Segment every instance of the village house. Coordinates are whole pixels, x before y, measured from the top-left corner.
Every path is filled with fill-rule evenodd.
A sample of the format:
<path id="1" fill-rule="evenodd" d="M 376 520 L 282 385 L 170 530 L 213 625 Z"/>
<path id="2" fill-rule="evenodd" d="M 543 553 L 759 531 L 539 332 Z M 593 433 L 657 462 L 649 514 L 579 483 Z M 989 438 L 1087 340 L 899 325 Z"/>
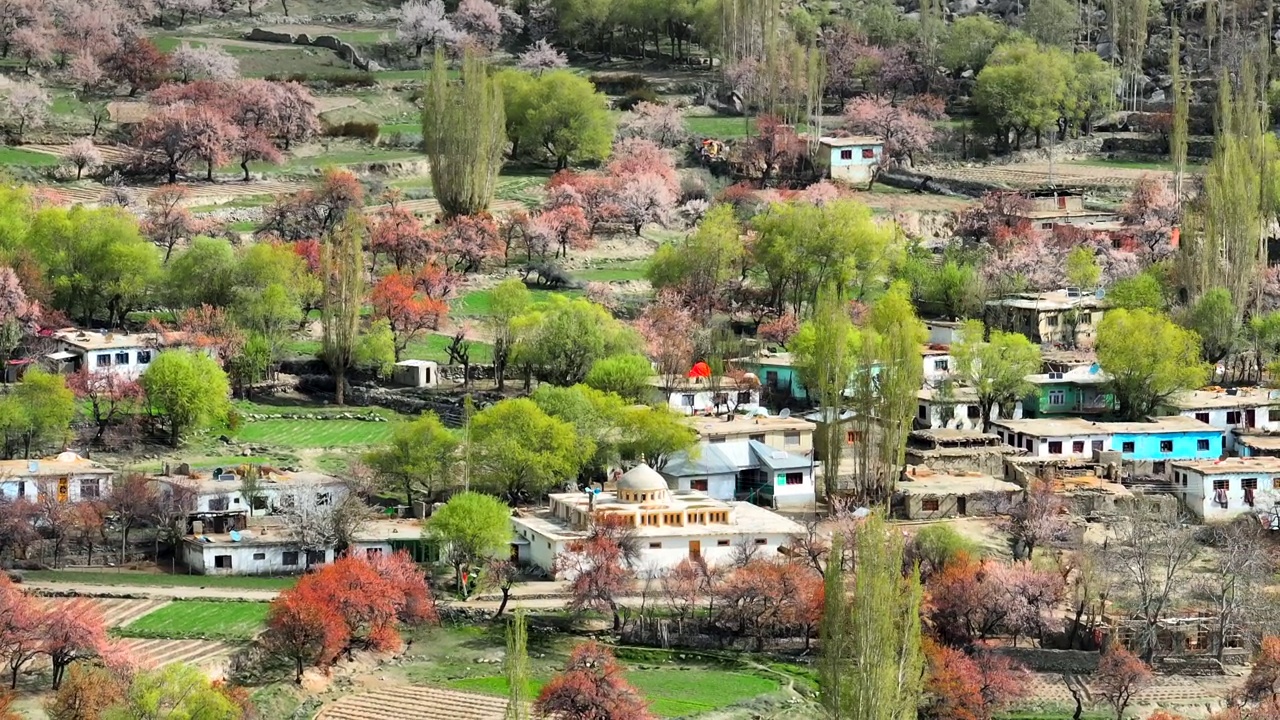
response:
<path id="1" fill-rule="evenodd" d="M 955 343 L 960 337 L 963 323 L 959 321 L 941 320 L 928 319 L 923 321 L 929 336 L 927 341 L 930 346 L 949 346 Z"/>
<path id="2" fill-rule="evenodd" d="M 808 401 L 808 393 L 800 379 L 798 370 L 795 366 L 791 353 L 764 351 L 753 357 L 739 358 L 734 361 L 736 365 L 756 376 L 760 382 L 765 401 L 770 407 L 780 407 L 788 405 L 793 401 Z"/>
<path id="3" fill-rule="evenodd" d="M 1242 515 L 1273 515 L 1280 500 L 1280 458 L 1259 457 L 1255 458 L 1234 458 L 1172 463 L 1171 469 L 1174 488 L 1189 512 L 1203 521 L 1227 520 Z"/>
<path id="4" fill-rule="evenodd" d="M 953 473 L 939 472 L 926 467 L 907 466 L 896 488 L 896 496 L 894 500 L 895 514 L 904 519 L 913 520 L 933 520 L 945 518 L 992 515 L 1000 502 L 1009 502 L 1023 490 L 1017 485 L 979 472 L 963 472 Z"/>
<path id="5" fill-rule="evenodd" d="M 299 573 L 311 568 L 333 562 L 336 558 L 336 550 L 332 547 L 321 549 L 302 549 L 297 540 L 279 523 L 259 525 L 251 529 L 229 530 L 221 533 L 203 532 L 184 537 L 181 547 L 181 559 L 191 573 L 205 575 L 281 575 Z"/>
<path id="6" fill-rule="evenodd" d="M 955 370 L 955 362 L 951 355 L 949 347 L 941 344 L 924 345 L 921 350 L 923 379 L 926 386 L 936 386 L 950 378 Z"/>
<path id="7" fill-rule="evenodd" d="M 1280 434 L 1262 434 L 1254 432 L 1239 432 L 1235 434 L 1236 454 L 1242 457 L 1280 457 Z"/>
<path id="8" fill-rule="evenodd" d="M 1217 459 L 1223 455 L 1224 431 L 1192 418 L 1174 416 L 1153 419 L 1147 422 L 1095 422 L 1080 418 L 1048 418 L 996 421 L 993 428 L 1003 441 L 1024 451 L 1029 457 L 1045 459 L 1090 459 L 1108 462 L 1108 452 L 1133 473 L 1162 475 L 1167 474 L 1167 462 L 1181 460 Z"/>
<path id="9" fill-rule="evenodd" d="M 814 425 L 800 418 L 757 416 L 752 417 L 690 418 L 701 440 L 691 451 L 677 453 L 666 459 L 660 470 L 671 490 L 704 492 L 716 500 L 744 500 L 777 509 L 798 510 L 812 509 L 816 503 L 814 479 L 818 467 L 813 454 Z"/>
<path id="10" fill-rule="evenodd" d="M 47 493 L 53 493 L 59 502 L 73 502 L 104 499 L 112 492 L 114 474 L 113 470 L 72 452 L 64 452 L 50 458 L 36 459 L 17 459 L 0 461 L 0 498 L 12 500 L 23 499 L 34 502 Z"/>
<path id="11" fill-rule="evenodd" d="M 1096 338 L 1096 331 L 1104 312 L 1103 302 L 1095 295 L 1074 289 L 1064 289 L 1050 292 L 1020 294 L 987 302 L 985 314 L 987 326 L 1005 331 L 1021 333 L 1038 344 L 1060 344 L 1070 346 L 1092 346 Z"/>
<path id="12" fill-rule="evenodd" d="M 1239 446 L 1241 435 L 1247 433 L 1264 433 L 1280 431 L 1280 399 L 1275 391 L 1263 388 L 1234 388 L 1230 389 L 1202 389 L 1181 394 L 1171 399 L 1168 404 L 1179 415 L 1192 418 L 1227 431 L 1227 450 L 1244 455 Z"/>
<path id="13" fill-rule="evenodd" d="M 845 181 L 854 184 L 870 183 L 883 160 L 884 140 L 875 136 L 854 136 L 852 137 L 823 137 L 819 139 L 819 146 L 815 164 L 822 168 L 826 177 Z"/>
<path id="14" fill-rule="evenodd" d="M 913 430 L 908 437 L 905 453 L 906 464 L 930 468 L 938 473 L 956 473 L 975 472 L 999 477 L 1004 475 L 1004 458 L 1017 453 L 1016 449 L 1002 442 L 996 434 L 972 430 L 940 429 Z"/>
<path id="15" fill-rule="evenodd" d="M 518 511 L 512 518 L 514 555 L 519 563 L 553 573 L 555 559 L 572 541 L 586 537 L 592 518 L 602 515 L 618 516 L 635 530 L 640 552 L 638 566 L 640 575 L 654 577 L 688 559 L 705 561 L 709 566 L 721 566 L 731 562 L 737 544 L 751 547 L 758 559 L 775 556 L 803 528 L 787 518 L 750 503 L 720 501 L 700 491 L 671 491 L 664 477 L 643 463 L 623 474 L 613 492 L 562 493 L 549 495 L 549 507 L 535 511 Z"/>
<path id="16" fill-rule="evenodd" d="M 182 332 L 155 333 L 151 332 L 133 333 L 122 331 L 88 330 L 66 328 L 53 332 L 52 337 L 58 349 L 46 357 L 57 362 L 68 372 L 76 372 L 85 368 L 94 373 L 110 372 L 134 380 L 145 371 L 162 349 L 182 346 L 188 336 Z"/>
<path id="17" fill-rule="evenodd" d="M 961 430 L 981 430 L 983 426 L 981 407 L 975 390 L 966 386 L 942 386 L 944 387 L 922 389 L 917 394 L 917 409 L 914 425 L 916 429 L 938 429 L 945 428 Z M 1021 419 L 1023 415 L 1023 401 L 1016 401 L 1009 419 Z M 989 416 L 990 421 L 1000 419 L 1000 408 L 992 407 Z"/>
<path id="18" fill-rule="evenodd" d="M 753 379 L 741 382 L 728 377 L 707 378 L 688 377 L 677 379 L 672 387 L 667 387 L 663 378 L 651 378 L 649 385 L 673 411 L 687 415 L 751 412 L 760 408 L 761 390 L 758 382 Z"/>
<path id="19" fill-rule="evenodd" d="M 1052 188 L 1021 193 L 1029 202 L 1031 208 L 1020 214 L 1015 214 L 1014 217 L 1027 220 L 1034 228 L 1045 231 L 1051 231 L 1062 226 L 1083 227 L 1095 224 L 1114 221 L 1118 216 L 1112 212 L 1089 209 L 1084 206 L 1084 194 L 1076 190 Z"/>
<path id="20" fill-rule="evenodd" d="M 1021 403 L 1027 417 L 1048 417 L 1062 415 L 1090 415 L 1114 412 L 1117 408 L 1114 394 L 1106 388 L 1111 377 L 1100 370 L 1096 364 L 1064 372 L 1054 371 L 1026 376 L 1025 380 L 1035 386 L 1035 390 Z"/>

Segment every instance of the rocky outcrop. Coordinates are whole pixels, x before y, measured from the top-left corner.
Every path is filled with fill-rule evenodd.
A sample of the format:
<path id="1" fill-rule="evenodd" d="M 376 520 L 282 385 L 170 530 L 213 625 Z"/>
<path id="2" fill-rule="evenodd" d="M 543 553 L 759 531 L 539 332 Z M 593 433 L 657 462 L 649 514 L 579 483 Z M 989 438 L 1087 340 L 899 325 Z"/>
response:
<path id="1" fill-rule="evenodd" d="M 262 28 L 255 28 L 244 35 L 245 39 L 251 41 L 299 45 L 323 48 L 333 51 L 342 60 L 348 62 L 361 71 L 374 72 L 382 70 L 381 66 L 371 59 L 361 56 L 354 46 L 333 35 L 322 35 L 312 38 L 305 33 L 295 34 L 280 32 Z"/>

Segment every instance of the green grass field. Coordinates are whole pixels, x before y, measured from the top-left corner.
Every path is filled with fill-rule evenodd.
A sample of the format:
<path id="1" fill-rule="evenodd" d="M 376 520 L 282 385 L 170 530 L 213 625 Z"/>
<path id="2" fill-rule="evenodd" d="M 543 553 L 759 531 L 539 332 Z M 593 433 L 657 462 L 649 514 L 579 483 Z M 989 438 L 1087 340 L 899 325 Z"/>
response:
<path id="1" fill-rule="evenodd" d="M 685 118 L 685 123 L 688 130 L 693 135 L 703 137 L 726 138 L 742 137 L 747 135 L 754 130 L 754 119 L 747 117 L 723 116 L 698 116 Z"/>
<path id="2" fill-rule="evenodd" d="M 623 282 L 643 279 L 647 268 L 647 261 L 626 261 L 586 269 L 574 272 L 572 277 L 583 282 Z"/>
<path id="3" fill-rule="evenodd" d="M 234 434 L 235 439 L 241 442 L 257 443 L 290 448 L 328 448 L 361 446 L 381 443 L 391 435 L 391 423 L 350 420 L 314 420 L 280 419 L 244 423 Z"/>
<path id="4" fill-rule="evenodd" d="M 682 717 L 700 714 L 778 690 L 780 684 L 775 680 L 751 674 L 699 667 L 631 670 L 625 676 L 650 702 L 650 709 L 661 717 Z M 508 686 L 505 676 L 460 679 L 450 682 L 450 686 L 458 689 L 496 695 L 506 695 Z M 536 694 L 545 680 L 530 681 L 531 694 Z"/>
<path id="5" fill-rule="evenodd" d="M 452 313 L 457 316 L 464 317 L 484 317 L 491 313 L 492 294 L 487 290 L 469 292 L 453 301 Z M 555 295 L 571 297 L 582 295 L 580 290 L 565 290 L 561 291 L 531 288 L 530 292 L 533 303 L 545 302 Z"/>
<path id="6" fill-rule="evenodd" d="M 115 634 L 126 637 L 187 639 L 250 640 L 262 629 L 269 606 L 267 603 L 249 602 L 175 601 L 141 617 L 126 625 L 115 630 Z"/>
<path id="7" fill-rule="evenodd" d="M 59 158 L 51 154 L 29 151 L 13 147 L 0 147 L 0 165 L 31 167 L 44 167 L 55 166 L 59 164 Z"/>
<path id="8" fill-rule="evenodd" d="M 22 573 L 25 581 L 59 583 L 60 582 L 110 586 L 131 585 L 165 587 L 199 587 L 259 590 L 284 590 L 296 584 L 296 578 L 185 575 L 123 571 L 86 571 L 64 570 L 60 571 L 29 571 Z M 244 458 L 240 461 L 252 461 L 252 458 Z"/>

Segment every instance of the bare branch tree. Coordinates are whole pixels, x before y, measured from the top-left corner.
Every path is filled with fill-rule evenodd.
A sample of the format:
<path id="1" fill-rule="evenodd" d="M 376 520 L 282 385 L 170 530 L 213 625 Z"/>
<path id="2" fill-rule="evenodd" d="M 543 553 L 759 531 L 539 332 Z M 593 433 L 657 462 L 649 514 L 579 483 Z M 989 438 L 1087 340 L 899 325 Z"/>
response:
<path id="1" fill-rule="evenodd" d="M 1185 586 L 1191 562 L 1197 557 L 1199 549 L 1193 528 L 1186 524 L 1180 511 L 1173 503 L 1154 502 L 1139 496 L 1128 518 L 1114 525 L 1115 543 L 1111 558 L 1120 581 L 1118 587 L 1134 617 L 1142 621 L 1141 632 L 1138 639 L 1143 659 L 1149 661 L 1155 652 L 1158 626 L 1176 590 Z"/>
<path id="2" fill-rule="evenodd" d="M 1211 543 L 1216 549 L 1208 571 L 1197 578 L 1192 587 L 1192 596 L 1213 608 L 1215 623 L 1213 638 L 1217 660 L 1221 663 L 1228 636 L 1234 631 L 1248 632 L 1257 644 L 1261 639 L 1261 629 L 1256 621 L 1271 609 L 1263 589 L 1268 583 L 1273 565 L 1268 553 L 1263 550 L 1265 539 L 1258 524 L 1250 520 L 1242 520 L 1229 525 L 1210 528 Z"/>

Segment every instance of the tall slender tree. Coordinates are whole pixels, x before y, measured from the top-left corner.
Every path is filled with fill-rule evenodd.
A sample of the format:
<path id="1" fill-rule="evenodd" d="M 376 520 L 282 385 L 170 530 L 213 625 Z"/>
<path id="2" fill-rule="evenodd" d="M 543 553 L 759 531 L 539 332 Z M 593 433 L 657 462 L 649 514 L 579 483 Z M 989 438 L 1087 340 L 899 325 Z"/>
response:
<path id="1" fill-rule="evenodd" d="M 852 323 L 842 301 L 828 288 L 821 292 L 810 320 L 803 325 L 792 342 L 792 350 L 798 360 L 799 370 L 805 386 L 815 399 L 826 422 L 820 426 L 820 442 L 822 453 L 824 493 L 830 498 L 838 491 L 838 478 L 843 445 L 841 414 L 847 402 L 845 392 L 849 386 L 859 352 L 860 337 Z"/>
<path id="2" fill-rule="evenodd" d="M 848 709 L 851 699 L 848 684 L 844 680 L 849 671 L 850 643 L 852 632 L 852 618 L 850 614 L 849 602 L 842 561 L 829 562 L 824 579 L 824 605 L 820 629 L 821 651 L 818 663 L 819 698 L 825 716 L 831 720 L 844 720 L 848 715 Z M 838 534 L 832 538 L 830 558 L 842 558 L 845 539 Z"/>
<path id="3" fill-rule="evenodd" d="M 529 661 L 527 651 L 527 639 L 526 612 L 521 609 L 515 611 L 507 627 L 507 646 L 504 664 L 506 677 L 508 684 L 508 702 L 503 720 L 530 720 L 530 699 L 528 690 L 529 672 Z"/>
<path id="4" fill-rule="evenodd" d="M 1176 14 L 1170 31 L 1172 36 L 1169 61 L 1173 97 L 1172 108 L 1172 124 L 1169 137 L 1170 149 L 1170 158 L 1175 167 L 1175 179 L 1174 188 L 1176 197 L 1181 199 L 1188 149 L 1189 87 L 1182 73 L 1181 50 L 1181 37 Z"/>
<path id="5" fill-rule="evenodd" d="M 447 76 L 447 63 L 441 50 L 437 50 L 424 96 L 422 117 L 424 144 L 429 161 L 433 193 L 448 216 L 475 214 L 486 210 L 492 198 L 505 153 L 507 140 L 504 104 L 499 83 L 487 73 L 484 63 L 470 51 L 464 56 L 460 82 L 450 83 Z"/>
<path id="6" fill-rule="evenodd" d="M 321 262 L 322 276 L 326 285 L 322 313 L 322 358 L 331 370 L 335 381 L 335 400 L 338 405 L 345 405 L 346 374 L 355 364 L 360 334 L 360 315 L 364 297 L 364 275 L 363 246 L 365 227 L 362 215 L 351 210 L 327 239 L 322 248 Z"/>

